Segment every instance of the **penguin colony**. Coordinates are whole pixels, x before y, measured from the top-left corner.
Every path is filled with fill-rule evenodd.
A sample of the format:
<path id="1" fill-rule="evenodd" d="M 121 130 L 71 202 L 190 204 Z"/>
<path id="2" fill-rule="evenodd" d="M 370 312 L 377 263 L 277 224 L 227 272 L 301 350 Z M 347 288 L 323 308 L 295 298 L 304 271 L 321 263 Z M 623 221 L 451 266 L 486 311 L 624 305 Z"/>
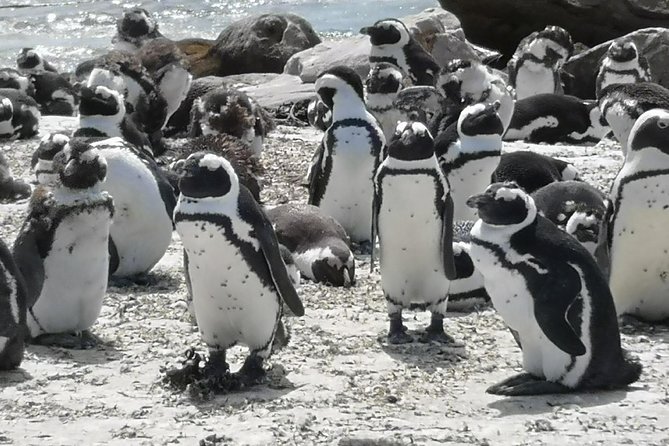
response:
<path id="1" fill-rule="evenodd" d="M 31 47 L 19 54 L 16 68 L 0 69 L 0 139 L 35 137 L 41 114 L 78 115 L 79 128 L 71 135 L 46 135 L 37 146 L 32 164 L 37 184 L 33 189 L 13 178 L 1 157 L 0 197 L 12 199 L 31 195 L 28 214 L 12 249 L 0 243 L 0 370 L 19 367 L 26 342 L 73 348 L 92 348 L 98 341 L 93 333 L 110 279 L 143 284 L 170 244 L 174 229 L 181 240 L 189 307 L 209 355 L 205 358 L 191 351 L 182 367 L 166 373 L 171 381 L 203 382 L 217 392 L 243 388 L 264 382 L 264 362 L 290 339 L 284 313 L 300 317 L 307 312 L 298 294 L 300 277 L 334 286 L 355 286 L 355 252 L 377 262 L 390 325 L 383 343 L 400 344 L 417 340 L 403 322 L 404 311 L 430 310 L 430 324 L 418 334 L 418 341 L 463 346 L 444 326 L 445 312 L 465 308 L 465 300 L 491 301 L 521 348 L 524 372 L 488 388 L 490 394 L 525 395 L 621 388 L 638 380 L 642 367 L 621 348 L 617 316 L 627 314 L 652 322 L 669 319 L 669 245 L 663 230 L 669 223 L 669 91 L 654 83 L 641 50 L 632 41 L 614 41 L 600 65 L 594 102 L 563 95 L 561 69 L 575 49 L 567 31 L 552 25 L 525 38 L 507 66 L 508 77 L 477 60 L 452 60 L 442 68 L 399 19 L 384 19 L 360 30 L 372 41 L 369 76 L 364 80 L 348 66 L 335 66 L 318 75 L 308 121 L 324 132 L 308 174 L 308 201 L 264 209 L 259 200 L 263 140 L 274 124 L 254 99 L 215 80 L 193 82 L 186 57 L 158 31 L 158 25 L 147 11 L 136 7 L 119 19 L 110 53 L 81 64 L 73 75 L 62 74 Z M 596 142 L 611 131 L 622 147 L 626 159 L 608 195 L 580 181 L 576 169 L 566 162 L 530 152 L 504 153 L 504 140 Z M 237 343 L 248 347 L 249 354 L 241 369 L 231 374 L 225 351 Z M 180 135 L 192 140 L 178 149 L 165 135 Z"/>

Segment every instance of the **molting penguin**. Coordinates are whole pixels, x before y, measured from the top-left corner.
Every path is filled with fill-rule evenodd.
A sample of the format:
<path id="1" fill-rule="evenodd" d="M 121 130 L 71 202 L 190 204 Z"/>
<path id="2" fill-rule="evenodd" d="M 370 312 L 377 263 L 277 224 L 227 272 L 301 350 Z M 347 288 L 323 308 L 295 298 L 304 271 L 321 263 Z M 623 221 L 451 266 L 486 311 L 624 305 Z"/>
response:
<path id="1" fill-rule="evenodd" d="M 602 91 L 599 101 L 599 106 L 602 116 L 611 128 L 622 149 L 624 155 L 627 151 L 627 145 L 631 130 L 635 122 L 644 112 L 656 108 L 669 109 L 669 90 L 655 83 L 640 82 L 639 83 L 612 85 Z"/>
<path id="2" fill-rule="evenodd" d="M 41 115 L 35 100 L 21 91 L 9 88 L 0 88 L 0 138 L 19 139 L 26 139 L 36 135 L 39 128 L 39 122 Z"/>
<path id="3" fill-rule="evenodd" d="M 10 170 L 5 156 L 0 151 L 0 200 L 14 200 L 26 198 L 30 196 L 31 192 L 30 186 L 21 180 L 13 177 Z"/>
<path id="4" fill-rule="evenodd" d="M 390 18 L 378 21 L 372 26 L 361 28 L 360 33 L 369 35 L 372 46 L 370 54 L 369 61 L 372 66 L 381 62 L 387 62 L 398 67 L 413 85 L 419 85 L 434 86 L 440 67 L 429 52 L 422 47 L 411 34 L 405 24 L 399 20 Z"/>
<path id="5" fill-rule="evenodd" d="M 431 322 L 422 336 L 423 341 L 454 343 L 454 339 L 444 332 L 443 319 L 446 312 L 449 294 L 449 282 L 457 277 L 453 257 L 453 203 L 450 197 L 448 183 L 440 169 L 435 155 L 432 136 L 423 124 L 415 122 L 400 122 L 389 146 L 388 156 L 378 168 L 375 178 L 374 217 L 374 228 L 379 237 L 381 283 L 386 300 L 390 322 L 388 341 L 393 344 L 413 342 L 413 338 L 407 334 L 402 319 L 402 310 L 417 305 L 430 310 L 432 314 Z M 407 234 L 412 228 L 421 229 Z"/>
<path id="6" fill-rule="evenodd" d="M 25 74 L 11 68 L 2 68 L 0 71 L 0 88 L 7 88 L 19 90 L 30 97 L 34 97 L 35 93 L 35 89 L 28 74 Z"/>
<path id="7" fill-rule="evenodd" d="M 586 100 L 567 95 L 549 93 L 535 95 L 516 101 L 514 112 L 508 129 L 504 136 L 504 140 L 524 140 L 535 143 L 546 143 L 553 144 L 558 142 L 581 143 L 587 142 L 596 143 L 610 131 L 609 127 L 602 123 L 602 116 L 596 101 Z"/>
<path id="8" fill-rule="evenodd" d="M 132 8 L 132 9 L 124 11 L 123 16 L 116 22 L 117 32 L 112 39 L 114 49 L 131 53 L 137 52 L 148 40 L 163 37 L 158 30 L 158 24 L 148 11 L 142 8 Z"/>
<path id="9" fill-rule="evenodd" d="M 315 86 L 317 93 L 332 112 L 333 123 L 326 131 L 317 152 L 311 169 L 309 191 L 309 204 L 317 206 L 324 212 L 334 218 L 342 225 L 354 243 L 369 242 L 371 237 L 373 186 L 373 175 L 379 163 L 379 158 L 385 147 L 385 137 L 375 117 L 369 113 L 365 105 L 362 81 L 355 71 L 347 67 L 339 66 L 322 73 L 317 80 Z"/>
<path id="10" fill-rule="evenodd" d="M 669 222 L 669 195 L 666 190 L 669 178 L 669 110 L 654 109 L 641 114 L 631 131 L 626 159 L 614 182 L 611 192 L 611 204 L 608 218 L 601 235 L 609 250 L 610 264 L 610 285 L 618 314 L 630 314 L 649 321 L 657 321 L 669 318 L 669 287 L 667 279 L 669 275 L 669 242 L 666 236 L 666 226 Z"/>
<path id="11" fill-rule="evenodd" d="M 293 255 L 294 260 L 302 276 L 314 281 L 335 286 L 352 286 L 355 282 L 355 259 L 349 245 L 349 239 L 341 225 L 333 218 L 323 214 L 319 208 L 309 205 L 285 204 L 273 208 L 266 211 L 268 217 L 272 223 L 279 243 L 287 248 Z"/>
<path id="12" fill-rule="evenodd" d="M 457 136 L 452 131 L 442 133 L 435 139 L 435 152 L 441 168 L 449 183 L 454 206 L 454 217 L 455 221 L 464 220 L 473 220 L 477 218 L 474 210 L 466 206 L 466 201 L 471 195 L 484 189 L 490 182 L 491 175 L 499 163 L 503 144 L 502 137 L 504 131 L 503 124 L 498 113 L 500 106 L 499 101 L 492 104 L 480 103 L 466 107 L 461 113 L 457 123 Z"/>
<path id="13" fill-rule="evenodd" d="M 538 189 L 550 183 L 558 181 L 579 180 L 579 172 L 573 165 L 564 161 L 544 155 L 529 151 L 516 151 L 518 152 L 503 153 L 497 167 L 494 171 L 491 177 L 491 182 L 501 182 L 512 181 L 516 183 L 528 193 L 532 193 Z"/>
<path id="14" fill-rule="evenodd" d="M 509 83 L 516 89 L 516 99 L 523 99 L 540 93 L 554 93 L 561 94 L 563 90 L 561 80 L 561 69 L 564 62 L 572 55 L 574 48 L 570 34 L 563 28 L 556 26 L 548 26 L 543 30 L 532 34 L 522 41 L 507 66 L 509 74 Z"/>
<path id="15" fill-rule="evenodd" d="M 0 370 L 11 370 L 19 367 L 22 361 L 24 353 L 24 345 L 26 317 L 26 289 L 24 280 L 17 267 L 11 252 L 2 240 L 0 240 Z"/>
<path id="16" fill-rule="evenodd" d="M 366 101 L 368 109 L 377 119 L 383 131 L 385 137 L 388 142 L 393 135 L 398 122 L 401 116 L 394 103 L 400 90 L 404 87 L 402 83 L 403 78 L 402 73 L 396 65 L 385 62 L 380 62 L 372 66 L 365 82 L 366 86 Z"/>
<path id="17" fill-rule="evenodd" d="M 21 70 L 48 71 L 57 73 L 57 69 L 50 63 L 46 60 L 36 51 L 32 48 L 23 48 L 17 58 L 17 67 Z"/>
<path id="18" fill-rule="evenodd" d="M 193 79 L 185 98 L 181 103 L 178 108 L 169 119 L 164 131 L 165 136 L 169 137 L 173 137 L 183 132 L 187 132 L 190 124 L 191 114 L 193 104 L 196 100 L 212 90 L 222 88 L 229 88 L 228 82 L 225 79 L 218 76 L 207 76 Z"/>
<path id="19" fill-rule="evenodd" d="M 102 188 L 106 173 L 106 162 L 99 152 L 82 141 L 69 142 L 56 159 L 60 182 L 52 191 L 39 187 L 33 194 L 28 214 L 14 245 L 14 256 L 18 266 L 25 279 L 28 290 L 27 304 L 28 308 L 27 325 L 35 343 L 54 344 L 70 348 L 86 348 L 95 344 L 95 340 L 88 331 L 99 316 L 107 286 L 109 263 L 108 245 L 114 207 L 112 199 Z"/>
<path id="20" fill-rule="evenodd" d="M 38 147 L 33 154 L 31 161 L 31 167 L 35 173 L 38 184 L 49 187 L 55 186 L 59 180 L 59 175 L 53 161 L 55 156 L 59 153 L 63 151 L 70 140 L 68 136 L 56 133 L 46 135 L 42 138 Z"/>
<path id="21" fill-rule="evenodd" d="M 31 71 L 29 75 L 31 82 L 34 86 L 35 90 L 34 98 L 39 105 L 42 115 L 72 116 L 76 114 L 79 101 L 79 96 L 77 90 L 66 77 L 60 74 L 48 71 Z"/>
<path id="22" fill-rule="evenodd" d="M 184 245 L 185 273 L 191 296 L 197 324 L 203 339 L 210 349 L 210 357 L 204 373 L 214 379 L 227 376 L 229 372 L 225 357 L 227 349 L 238 343 L 249 346 L 250 354 L 239 372 L 239 377 L 243 385 L 255 384 L 264 376 L 263 361 L 269 357 L 273 347 L 281 346 L 285 333 L 281 318 L 283 301 L 296 316 L 304 315 L 304 309 L 287 273 L 276 237 L 269 220 L 244 186 L 240 184 L 232 166 L 223 158 L 211 154 L 197 153 L 188 157 L 180 184 L 181 193 L 174 216 L 177 231 Z"/>
<path id="23" fill-rule="evenodd" d="M 596 80 L 596 97 L 600 98 L 601 92 L 607 87 L 614 84 L 624 84 L 644 82 L 651 82 L 652 78 L 649 65 L 645 57 L 639 53 L 636 45 L 633 40 L 626 38 L 622 38 L 612 42 L 607 51 L 606 55 L 601 62 Z"/>
<path id="24" fill-rule="evenodd" d="M 469 204 L 477 208 L 480 218 L 472 229 L 471 256 L 484 278 L 485 286 L 497 311 L 511 330 L 522 351 L 524 372 L 490 387 L 487 392 L 500 395 L 532 395 L 570 392 L 580 390 L 611 389 L 621 388 L 638 380 L 641 370 L 641 365 L 628 359 L 621 348 L 617 320 L 612 297 L 604 276 L 591 255 L 575 240 L 538 213 L 533 199 L 514 183 L 496 183 L 489 186 L 484 193 L 470 198 Z"/>

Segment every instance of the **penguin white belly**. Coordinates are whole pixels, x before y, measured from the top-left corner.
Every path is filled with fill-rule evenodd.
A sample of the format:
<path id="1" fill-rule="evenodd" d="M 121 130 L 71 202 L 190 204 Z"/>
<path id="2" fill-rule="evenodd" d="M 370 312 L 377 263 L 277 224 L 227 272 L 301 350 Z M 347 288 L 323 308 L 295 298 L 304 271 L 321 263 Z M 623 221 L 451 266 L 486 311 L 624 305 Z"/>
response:
<path id="1" fill-rule="evenodd" d="M 32 309 L 32 316 L 28 316 L 28 324 L 32 337 L 44 333 L 58 333 L 84 330 L 90 328 L 99 316 L 107 286 L 109 262 L 108 245 L 108 238 L 111 220 L 108 208 L 94 208 L 96 209 L 65 217 L 55 230 L 51 249 L 44 261 L 44 283 L 39 297 Z"/>
<path id="2" fill-rule="evenodd" d="M 196 320 L 204 341 L 208 346 L 225 349 L 240 342 L 253 350 L 262 348 L 271 342 L 280 313 L 279 298 L 275 289 L 264 285 L 244 260 L 240 251 L 212 223 L 203 223 L 211 229 L 202 230 L 203 222 L 180 221 L 176 226 L 188 255 L 190 280 L 192 289 L 193 304 Z"/>
<path id="3" fill-rule="evenodd" d="M 620 205 L 613 228 L 611 250 L 610 286 L 616 308 L 618 314 L 629 313 L 651 320 L 660 320 L 669 317 L 669 241 L 666 236 L 666 229 L 669 225 L 669 211 L 668 176 L 656 176 L 640 180 L 633 181 L 623 186 Z"/>
<path id="4" fill-rule="evenodd" d="M 10 119 L 6 121 L 0 121 L 0 137 L 7 138 L 12 137 L 14 133 L 14 127 L 13 127 L 11 119 Z"/>
<path id="5" fill-rule="evenodd" d="M 607 112 L 605 118 L 619 143 L 624 155 L 626 151 L 628 139 L 635 122 L 635 119 L 630 118 L 628 114 L 624 109 L 620 103 L 614 103 Z"/>
<path id="6" fill-rule="evenodd" d="M 634 74 L 622 73 L 614 71 L 605 71 L 603 78 L 600 85 L 600 91 L 610 85 L 617 84 L 627 84 L 634 83 L 638 82 L 638 77 Z"/>
<path id="7" fill-rule="evenodd" d="M 171 242 L 172 228 L 172 220 L 166 209 L 156 182 L 151 172 L 138 157 L 128 155 L 127 149 L 114 148 L 101 151 L 108 164 L 108 175 L 102 187 L 114 197 L 115 213 L 110 233 L 119 254 L 119 266 L 113 275 L 121 277 L 147 272 L 161 259 Z"/>
<path id="8" fill-rule="evenodd" d="M 454 221 L 464 220 L 473 221 L 479 219 L 476 210 L 467 206 L 466 203 L 467 199 L 473 195 L 483 192 L 490 183 L 491 175 L 499 163 L 500 156 L 489 156 L 484 158 L 469 161 L 459 168 L 449 172 L 448 177 L 451 189 L 451 193 L 454 203 Z"/>
<path id="9" fill-rule="evenodd" d="M 545 68 L 535 71 L 524 68 L 520 68 L 517 74 L 516 81 L 516 99 L 518 100 L 539 94 L 548 93 L 555 93 L 555 80 L 553 71 Z"/>
<path id="10" fill-rule="evenodd" d="M 435 186 L 434 179 L 425 175 L 405 176 L 395 176 L 387 175 L 382 179 L 383 201 L 379 210 L 378 222 L 380 246 L 380 262 L 381 282 L 384 293 L 394 300 L 408 306 L 412 303 L 432 303 L 444 298 L 448 295 L 449 281 L 444 274 L 441 244 L 442 220 L 434 205 L 434 199 L 427 198 L 435 195 Z M 415 200 L 420 196 L 425 200 Z"/>

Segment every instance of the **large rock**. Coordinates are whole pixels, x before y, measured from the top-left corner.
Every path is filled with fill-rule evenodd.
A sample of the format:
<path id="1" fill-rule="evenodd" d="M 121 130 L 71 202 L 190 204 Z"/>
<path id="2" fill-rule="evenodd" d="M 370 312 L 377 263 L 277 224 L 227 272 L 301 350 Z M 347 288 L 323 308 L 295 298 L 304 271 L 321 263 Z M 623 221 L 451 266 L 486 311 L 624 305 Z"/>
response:
<path id="1" fill-rule="evenodd" d="M 639 50 L 648 60 L 654 82 L 658 83 L 665 87 L 669 88 L 669 47 L 669 30 L 665 28 L 646 28 L 631 33 L 626 36 L 632 38 Z M 564 66 L 564 70 L 572 77 L 572 81 L 568 82 L 566 86 L 567 93 L 586 99 L 595 97 L 595 83 L 600 61 L 612 41 L 608 41 L 579 54 L 568 61 Z"/>
<path id="2" fill-rule="evenodd" d="M 467 36 L 472 42 L 502 51 L 509 58 L 521 39 L 532 32 L 542 29 L 547 25 L 558 25 L 568 30 L 575 40 L 591 46 L 607 41 L 641 28 L 669 26 L 669 2 L 665 0 L 439 0 L 443 8 L 457 15 Z"/>

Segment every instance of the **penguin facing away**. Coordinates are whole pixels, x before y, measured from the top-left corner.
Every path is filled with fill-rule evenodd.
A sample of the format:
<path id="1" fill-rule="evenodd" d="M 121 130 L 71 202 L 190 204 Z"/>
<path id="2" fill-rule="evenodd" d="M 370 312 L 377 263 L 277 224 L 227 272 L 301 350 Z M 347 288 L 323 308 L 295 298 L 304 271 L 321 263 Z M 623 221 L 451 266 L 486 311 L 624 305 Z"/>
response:
<path id="1" fill-rule="evenodd" d="M 26 289 L 24 280 L 17 267 L 11 252 L 2 240 L 0 240 L 0 370 L 11 370 L 19 367 L 23 360 L 26 317 Z"/>
<path id="2" fill-rule="evenodd" d="M 146 9 L 140 8 L 132 8 L 124 12 L 122 17 L 117 22 L 117 34 L 111 39 L 115 50 L 123 51 L 131 53 L 137 52 L 148 40 L 163 37 L 159 31 L 157 22 Z"/>
<path id="3" fill-rule="evenodd" d="M 630 135 L 626 159 L 614 182 L 610 195 L 611 203 L 608 217 L 599 239 L 606 242 L 610 259 L 610 272 L 609 283 L 618 314 L 629 314 L 645 320 L 655 322 L 669 318 L 669 287 L 666 280 L 669 275 L 669 258 L 666 253 L 669 249 L 665 228 L 669 221 L 669 200 L 666 190 L 669 178 L 669 110 L 655 109 L 643 113 L 636 122 Z"/>
<path id="4" fill-rule="evenodd" d="M 572 164 L 552 157 L 529 151 L 518 151 L 502 154 L 498 165 L 491 176 L 491 183 L 512 181 L 516 183 L 528 193 L 532 193 L 538 189 L 546 185 L 557 181 L 580 180 L 579 172 Z"/>
<path id="5" fill-rule="evenodd" d="M 601 92 L 609 85 L 645 82 L 651 82 L 652 78 L 648 62 L 644 56 L 640 54 L 634 41 L 630 39 L 622 38 L 612 42 L 600 64 L 596 80 L 596 97 L 600 98 Z"/>
<path id="6" fill-rule="evenodd" d="M 250 353 L 237 376 L 243 385 L 250 385 L 258 382 L 264 375 L 263 362 L 271 354 L 273 345 L 286 341 L 277 337 L 285 334 L 281 318 L 283 301 L 296 316 L 303 316 L 304 309 L 287 273 L 271 223 L 245 187 L 240 184 L 230 164 L 223 158 L 211 154 L 197 153 L 187 157 L 184 176 L 180 180 L 181 193 L 174 216 L 177 231 L 184 245 L 185 274 L 190 286 L 197 324 L 203 339 L 210 349 L 209 361 L 203 373 L 216 380 L 230 375 L 225 357 L 226 350 L 237 343 L 248 345 Z"/>
<path id="7" fill-rule="evenodd" d="M 318 94 L 332 112 L 333 122 L 324 135 L 311 167 L 309 191 L 309 204 L 317 206 L 326 214 L 336 219 L 344 228 L 354 243 L 368 243 L 371 239 L 373 184 L 373 176 L 385 146 L 385 138 L 376 118 L 368 111 L 365 105 L 362 81 L 356 72 L 348 67 L 338 66 L 323 72 L 316 81 L 315 87 Z"/>
<path id="8" fill-rule="evenodd" d="M 448 302 L 449 282 L 457 277 L 453 257 L 453 204 L 449 194 L 448 183 L 440 169 L 435 156 L 432 136 L 423 124 L 416 122 L 400 122 L 390 145 L 388 156 L 379 167 L 375 176 L 374 227 L 379 238 L 381 283 L 386 300 L 390 324 L 387 340 L 393 344 L 413 342 L 413 337 L 408 334 L 402 320 L 402 310 L 417 305 L 430 310 L 432 314 L 431 322 L 420 338 L 426 342 L 435 341 L 454 345 L 455 340 L 444 332 L 443 321 Z M 421 228 L 408 237 L 406 232 L 413 228 Z"/>
<path id="9" fill-rule="evenodd" d="M 97 343 L 88 330 L 95 322 L 100 313 L 107 286 L 109 266 L 109 233 L 114 209 L 113 200 L 101 187 L 106 175 L 106 162 L 97 150 L 82 141 L 72 141 L 55 159 L 60 180 L 59 185 L 51 191 L 40 187 L 33 194 L 28 214 L 14 245 L 13 253 L 18 266 L 25 279 L 28 292 L 27 305 L 28 309 L 27 326 L 35 343 L 73 348 L 89 348 Z"/>
<path id="10" fill-rule="evenodd" d="M 490 387 L 488 393 L 511 396 L 559 393 L 587 390 L 622 388 L 638 380 L 642 366 L 627 358 L 621 347 L 615 308 L 606 280 L 594 259 L 577 241 L 538 214 L 533 199 L 514 183 L 496 183 L 489 186 L 484 193 L 470 197 L 469 204 L 477 208 L 480 218 L 472 228 L 471 255 L 484 278 L 485 286 L 497 311 L 512 331 L 522 351 L 524 372 Z"/>

